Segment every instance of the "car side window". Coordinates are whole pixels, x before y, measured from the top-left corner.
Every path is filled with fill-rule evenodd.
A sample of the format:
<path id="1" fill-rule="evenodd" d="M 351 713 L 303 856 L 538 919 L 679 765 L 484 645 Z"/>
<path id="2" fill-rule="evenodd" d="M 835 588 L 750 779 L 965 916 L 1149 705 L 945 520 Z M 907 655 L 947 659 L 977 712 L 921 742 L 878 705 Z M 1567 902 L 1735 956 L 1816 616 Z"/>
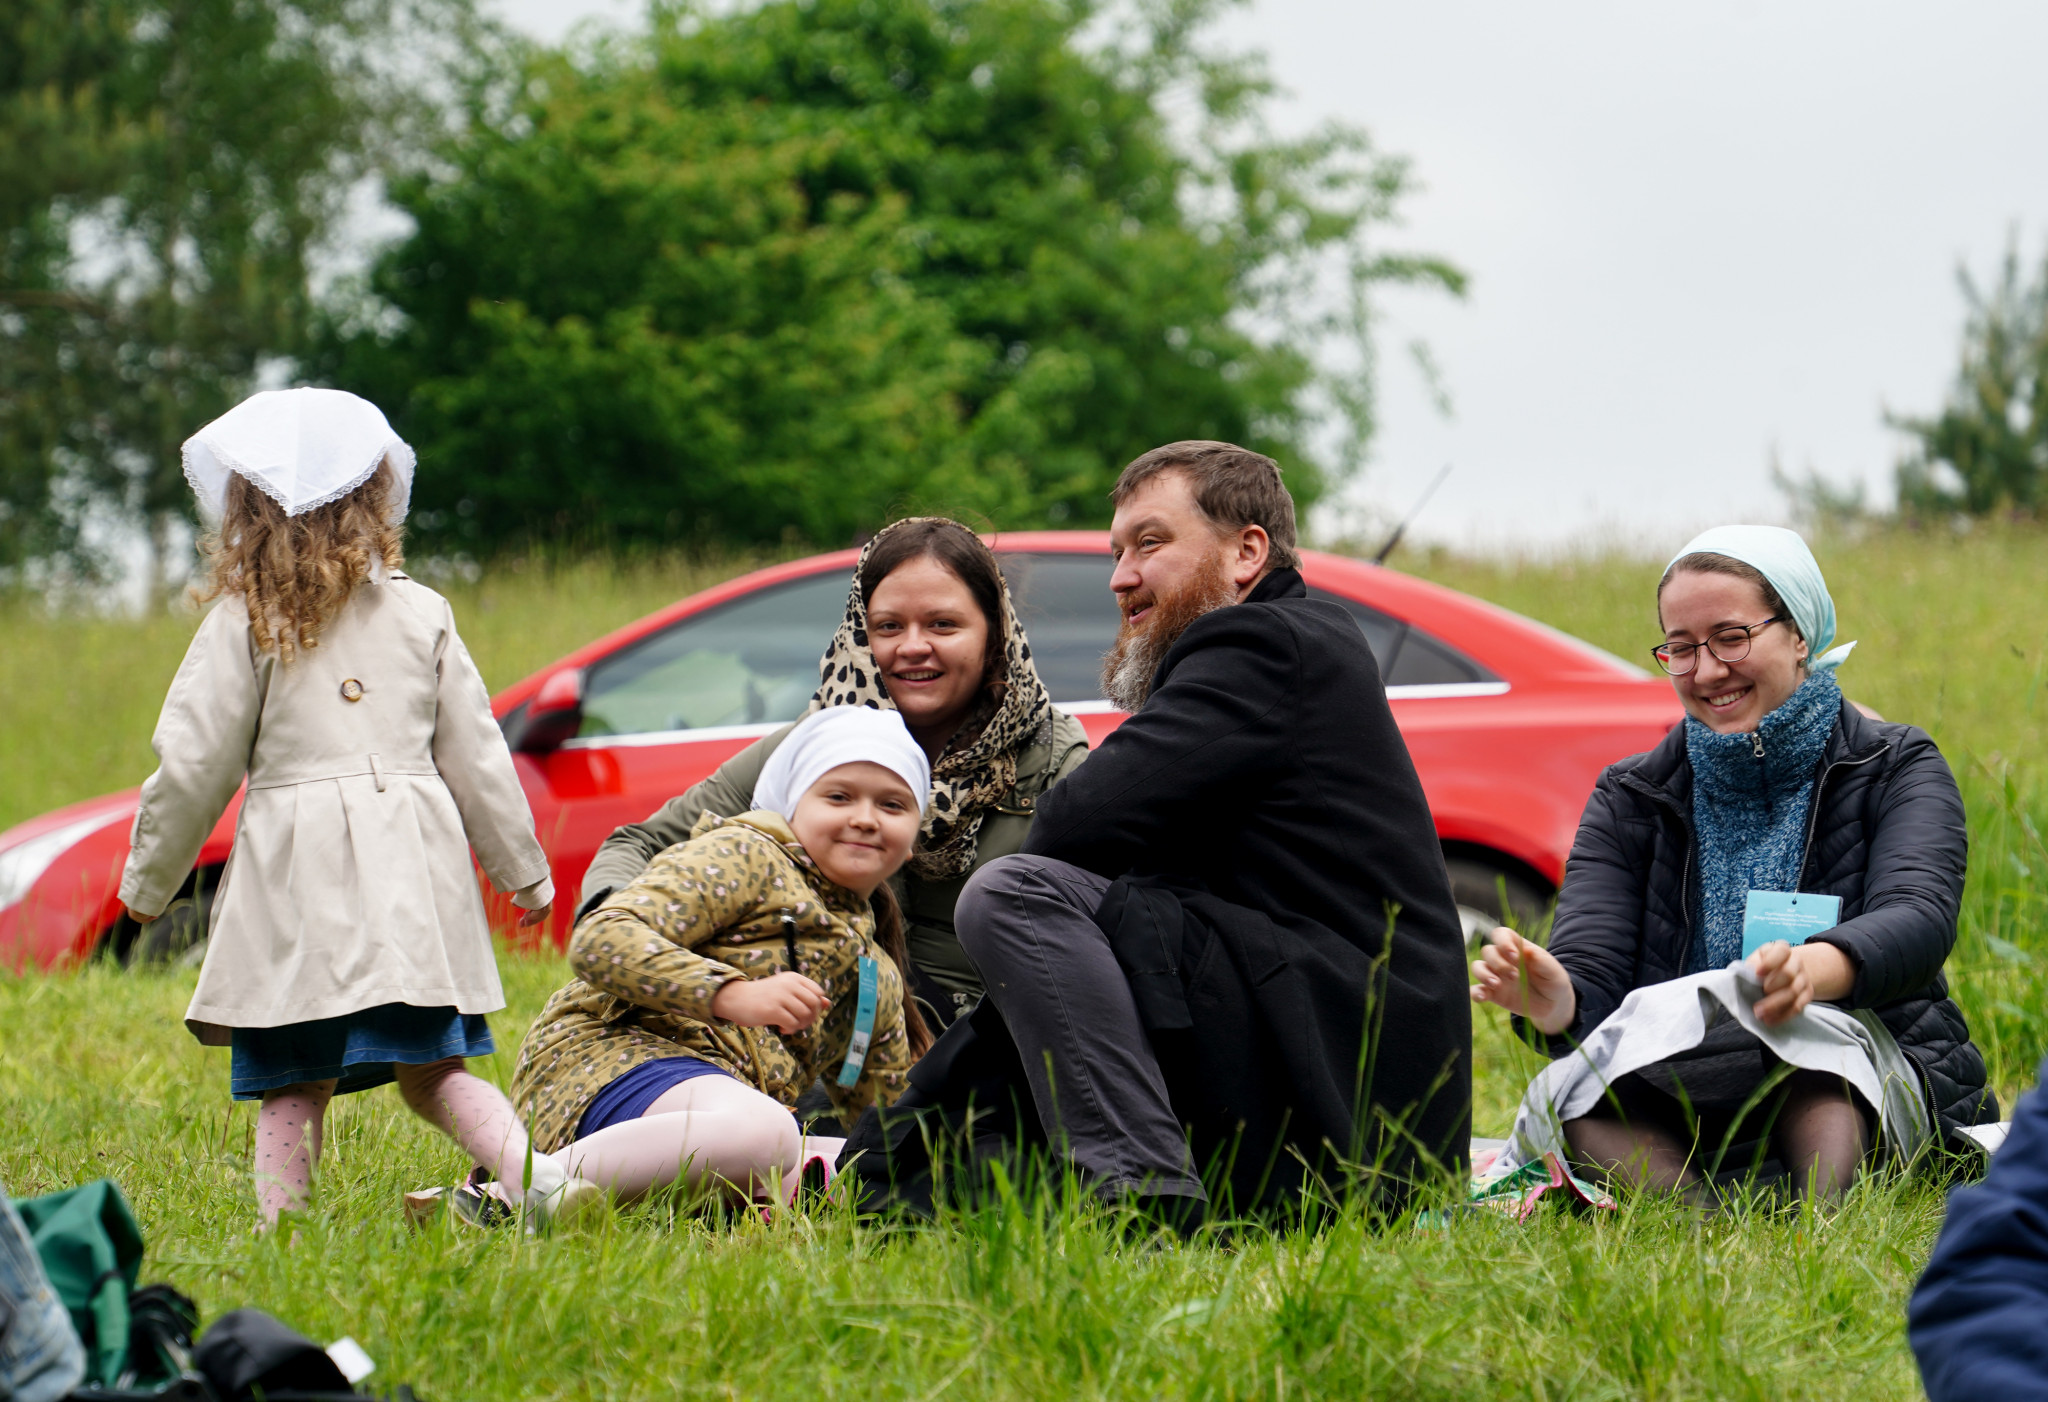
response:
<path id="1" fill-rule="evenodd" d="M 1025 552 L 999 553 L 1041 676 L 1056 703 L 1099 699 L 1101 660 L 1114 642 L 1120 618 L 1108 586 L 1114 563 L 1106 556 Z M 1381 667 L 1384 683 L 1390 686 L 1478 683 L 1499 680 L 1488 668 L 1428 632 L 1353 599 L 1312 587 L 1309 596 L 1337 603 L 1352 616 Z"/>
<path id="2" fill-rule="evenodd" d="M 1475 660 L 1422 629 L 1352 599 L 1322 589 L 1310 588 L 1309 596 L 1341 605 L 1353 617 L 1380 667 L 1383 684 L 1389 687 L 1497 682 L 1497 676 Z"/>
<path id="3" fill-rule="evenodd" d="M 1350 598 L 1311 586 L 1308 591 L 1311 598 L 1338 604 L 1350 614 L 1362 633 L 1380 668 L 1383 682 L 1392 685 L 1389 675 L 1409 627 L 1405 622 Z"/>
<path id="4" fill-rule="evenodd" d="M 1121 616 L 1109 586 L 1115 563 L 1106 555 L 1022 552 L 997 552 L 1040 676 L 1055 703 L 1086 702 L 1100 698 L 1102 659 L 1114 643 Z"/>
<path id="5" fill-rule="evenodd" d="M 785 723 L 799 718 L 818 684 L 820 660 L 845 611 L 848 573 L 834 570 L 760 590 L 692 616 L 591 666 L 586 677 L 580 737 L 638 734 L 734 725 Z"/>
<path id="6" fill-rule="evenodd" d="M 1421 686 L 1492 682 L 1499 680 L 1495 674 L 1472 658 L 1419 628 L 1409 625 L 1386 684 L 1390 686 Z"/>
<path id="7" fill-rule="evenodd" d="M 738 725 L 783 724 L 799 718 L 818 684 L 818 664 L 843 614 L 849 577 L 835 570 L 769 587 L 699 613 L 590 666 L 586 677 L 580 737 L 632 735 Z M 1101 661 L 1114 642 L 1121 618 L 1108 585 L 1114 564 L 1107 555 L 998 551 L 1041 676 L 1056 704 L 1099 700 Z M 1408 623 L 1341 595 L 1313 588 L 1310 596 L 1338 603 L 1356 621 L 1389 686 L 1496 681 L 1495 676 L 1464 654 Z"/>

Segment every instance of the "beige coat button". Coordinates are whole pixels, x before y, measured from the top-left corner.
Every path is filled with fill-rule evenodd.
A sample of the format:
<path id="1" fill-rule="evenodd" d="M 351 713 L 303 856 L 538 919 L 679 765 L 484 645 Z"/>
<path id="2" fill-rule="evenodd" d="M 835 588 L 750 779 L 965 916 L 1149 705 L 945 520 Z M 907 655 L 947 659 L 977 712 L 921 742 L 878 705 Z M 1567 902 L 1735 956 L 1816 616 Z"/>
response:
<path id="1" fill-rule="evenodd" d="M 340 687 L 340 693 L 343 699 L 350 702 L 355 702 L 360 700 L 364 694 L 364 688 L 358 680 L 352 678 L 343 681 Z"/>

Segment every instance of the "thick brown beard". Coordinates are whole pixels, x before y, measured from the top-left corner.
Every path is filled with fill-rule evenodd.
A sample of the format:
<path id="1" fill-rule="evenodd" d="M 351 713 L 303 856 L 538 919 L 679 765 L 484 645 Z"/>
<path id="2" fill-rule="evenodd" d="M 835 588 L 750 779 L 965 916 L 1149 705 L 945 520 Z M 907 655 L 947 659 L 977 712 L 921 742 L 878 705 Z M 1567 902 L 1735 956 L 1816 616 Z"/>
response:
<path id="1" fill-rule="evenodd" d="M 1149 618 L 1137 628 L 1123 621 L 1114 645 L 1103 661 L 1102 680 L 1103 695 L 1122 710 L 1137 711 L 1149 696 L 1151 684 L 1161 662 L 1188 627 L 1200 617 L 1236 602 L 1236 589 L 1225 574 L 1220 556 L 1215 573 L 1189 585 L 1179 593 L 1155 600 Z"/>

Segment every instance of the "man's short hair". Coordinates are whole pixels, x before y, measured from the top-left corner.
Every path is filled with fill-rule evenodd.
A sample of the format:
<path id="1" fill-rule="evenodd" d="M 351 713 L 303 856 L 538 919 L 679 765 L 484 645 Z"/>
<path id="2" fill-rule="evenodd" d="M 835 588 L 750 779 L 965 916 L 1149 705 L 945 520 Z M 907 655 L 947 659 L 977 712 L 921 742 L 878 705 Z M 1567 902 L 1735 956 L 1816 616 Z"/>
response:
<path id="1" fill-rule="evenodd" d="M 1224 441 L 1189 440 L 1160 446 L 1127 464 L 1110 495 L 1113 504 L 1120 506 L 1145 483 L 1167 472 L 1180 471 L 1187 474 L 1198 508 L 1222 531 L 1237 531 L 1250 524 L 1262 527 L 1270 540 L 1270 567 L 1299 569 L 1295 504 L 1282 482 L 1281 469 L 1273 459 Z"/>

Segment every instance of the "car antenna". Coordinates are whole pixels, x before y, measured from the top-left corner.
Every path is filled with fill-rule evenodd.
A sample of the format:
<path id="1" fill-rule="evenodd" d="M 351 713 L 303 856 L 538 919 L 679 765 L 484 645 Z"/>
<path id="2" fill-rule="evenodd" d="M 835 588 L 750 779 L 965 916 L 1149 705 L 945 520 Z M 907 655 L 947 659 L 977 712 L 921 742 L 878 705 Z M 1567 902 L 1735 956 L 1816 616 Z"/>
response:
<path id="1" fill-rule="evenodd" d="M 1406 529 L 1418 516 L 1452 470 L 1452 464 L 1446 463 L 1435 476 L 1406 517 L 1402 519 L 1373 558 L 1373 564 L 1383 565 L 1402 539 Z"/>

